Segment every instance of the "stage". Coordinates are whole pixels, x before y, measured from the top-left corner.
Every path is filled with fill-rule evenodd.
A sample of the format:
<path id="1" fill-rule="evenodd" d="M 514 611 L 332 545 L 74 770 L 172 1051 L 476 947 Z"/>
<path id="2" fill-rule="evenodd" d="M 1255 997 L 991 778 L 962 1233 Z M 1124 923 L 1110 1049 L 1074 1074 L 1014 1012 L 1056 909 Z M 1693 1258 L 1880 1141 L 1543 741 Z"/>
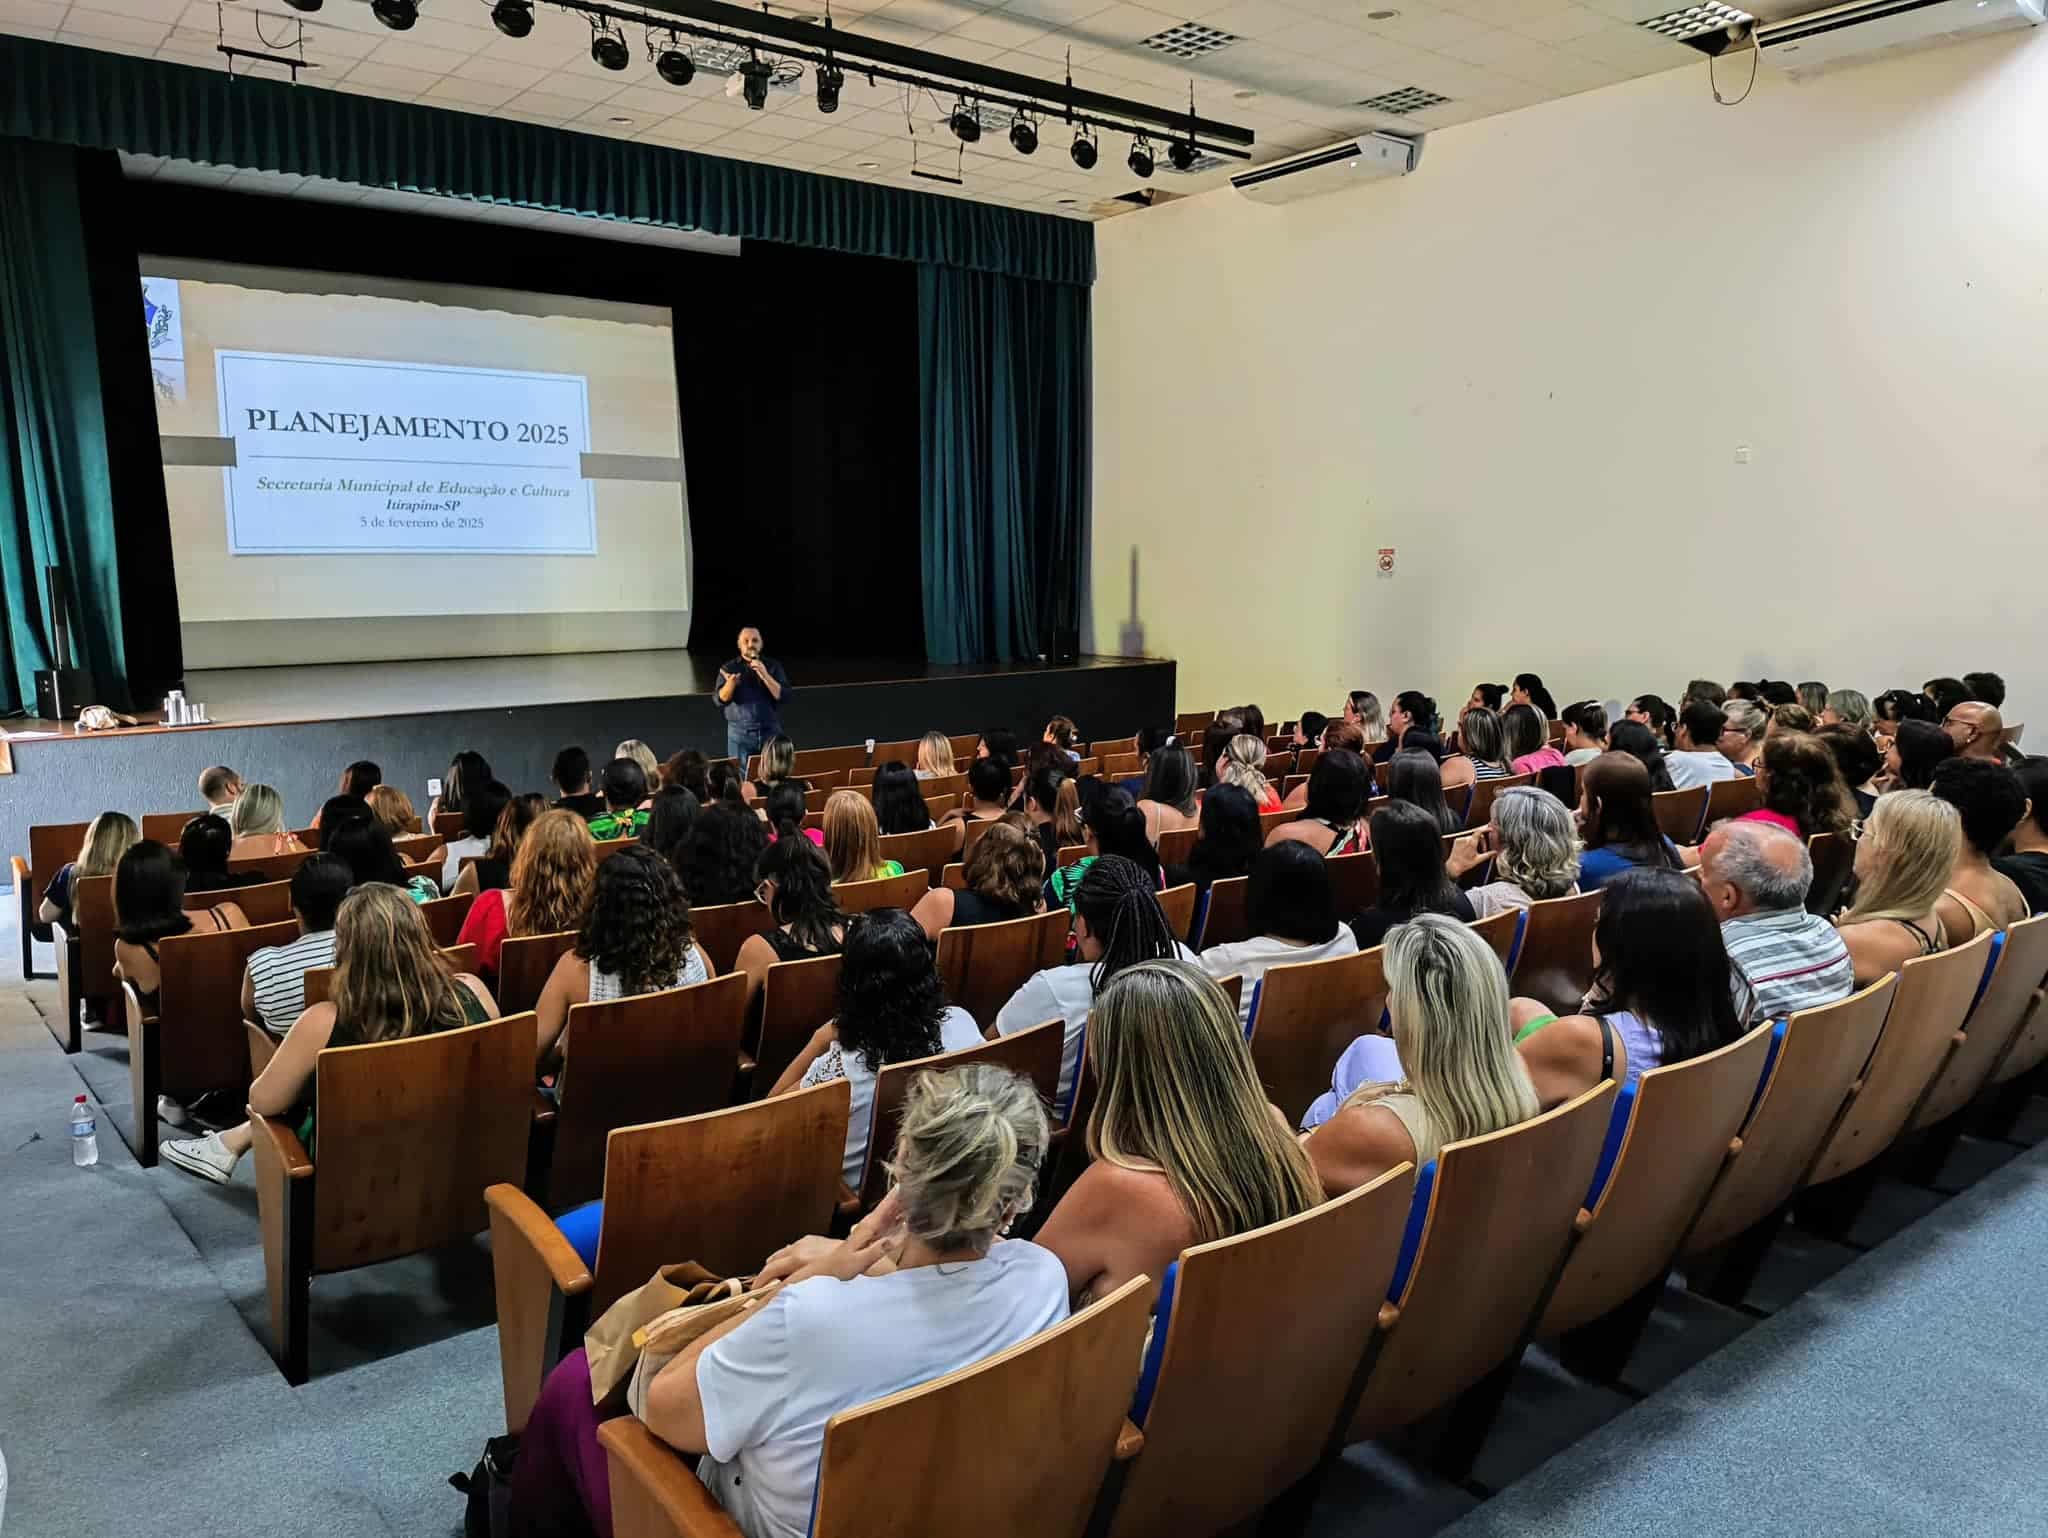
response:
<path id="1" fill-rule="evenodd" d="M 0 853 L 26 853 L 28 825 L 84 820 L 109 807 L 137 814 L 197 805 L 196 777 L 208 764 L 227 764 L 249 781 L 273 784 L 284 796 L 290 821 L 303 827 L 333 789 L 346 762 L 370 758 L 425 811 L 427 779 L 443 774 L 454 751 L 480 751 L 513 791 L 550 791 L 548 772 L 559 747 L 580 743 L 601 766 L 617 742 L 637 736 L 662 757 L 691 746 L 715 757 L 724 753 L 724 720 L 711 694 L 727 652 L 651 651 L 195 671 L 186 676 L 186 698 L 210 711 L 208 724 L 169 728 L 151 711 L 134 727 L 91 733 L 48 720 L 7 722 L 3 741 L 13 773 L 0 777 Z M 955 734 L 1002 726 L 1034 739 L 1051 714 L 1070 715 L 1089 739 L 1129 735 L 1147 722 L 1170 723 L 1176 710 L 1172 661 L 1088 656 L 1066 665 L 937 665 L 915 660 L 784 657 L 792 688 L 783 713 L 785 728 L 800 748 L 910 738 L 934 727 Z"/>

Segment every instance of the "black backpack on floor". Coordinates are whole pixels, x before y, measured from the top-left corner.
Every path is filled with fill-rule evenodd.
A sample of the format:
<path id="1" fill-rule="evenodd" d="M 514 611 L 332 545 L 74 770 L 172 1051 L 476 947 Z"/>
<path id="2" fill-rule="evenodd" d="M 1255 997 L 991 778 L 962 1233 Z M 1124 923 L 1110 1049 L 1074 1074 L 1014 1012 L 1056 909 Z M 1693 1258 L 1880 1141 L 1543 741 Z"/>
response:
<path id="1" fill-rule="evenodd" d="M 510 1538 L 509 1507 L 512 1475 L 520 1441 L 518 1435 L 501 1435 L 487 1440 L 483 1454 L 475 1468 L 468 1474 L 458 1473 L 449 1477 L 449 1484 L 467 1497 L 463 1531 L 466 1538 Z"/>

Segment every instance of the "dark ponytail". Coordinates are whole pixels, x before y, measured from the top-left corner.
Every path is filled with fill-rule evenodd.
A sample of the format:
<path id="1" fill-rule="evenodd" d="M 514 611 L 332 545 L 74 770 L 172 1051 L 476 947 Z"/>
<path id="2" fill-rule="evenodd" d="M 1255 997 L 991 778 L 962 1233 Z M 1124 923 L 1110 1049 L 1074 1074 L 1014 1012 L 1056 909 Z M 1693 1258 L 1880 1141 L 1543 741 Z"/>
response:
<path id="1" fill-rule="evenodd" d="M 1178 958 L 1178 944 L 1158 902 L 1153 881 L 1136 862 L 1122 856 L 1105 854 L 1092 861 L 1074 892 L 1073 906 L 1104 950 L 1090 973 L 1091 988 L 1098 993 L 1122 969 L 1142 961 Z"/>
<path id="2" fill-rule="evenodd" d="M 805 792 L 798 783 L 787 779 L 776 781 L 766 797 L 767 820 L 778 842 L 787 836 L 810 842 L 804 837 L 803 827 L 806 810 Z"/>

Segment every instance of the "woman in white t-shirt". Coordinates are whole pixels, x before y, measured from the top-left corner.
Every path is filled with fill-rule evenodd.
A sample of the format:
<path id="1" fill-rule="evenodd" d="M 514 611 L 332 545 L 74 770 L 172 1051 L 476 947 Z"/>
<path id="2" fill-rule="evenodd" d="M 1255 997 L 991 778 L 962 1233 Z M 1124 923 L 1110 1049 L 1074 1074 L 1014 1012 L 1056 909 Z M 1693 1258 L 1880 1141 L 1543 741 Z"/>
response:
<path id="1" fill-rule="evenodd" d="M 1019 987 L 997 1016 L 994 1027 L 999 1036 L 1017 1033 L 1059 1018 L 1065 1022 L 1064 1051 L 1056 1100 L 1056 1116 L 1066 1118 L 1083 1049 L 1085 1030 L 1097 994 L 1122 968 L 1151 959 L 1179 959 L 1195 963 L 1197 956 L 1176 940 L 1159 904 L 1152 878 L 1129 858 L 1105 854 L 1092 861 L 1075 890 L 1073 902 L 1077 962 L 1041 970 Z"/>
<path id="2" fill-rule="evenodd" d="M 1353 929 L 1339 921 L 1324 857 L 1307 843 L 1289 839 L 1267 845 L 1253 862 L 1247 889 L 1247 916 L 1254 938 L 1204 949 L 1199 963 L 1211 977 L 1221 979 L 1236 973 L 1242 977 L 1239 1012 L 1241 1025 L 1249 1021 L 1257 984 L 1269 966 L 1312 962 L 1355 953 L 1358 948 Z"/>
<path id="3" fill-rule="evenodd" d="M 876 1076 L 885 1065 L 980 1045 L 984 1038 L 970 1015 L 948 1004 L 921 926 L 901 909 L 878 909 L 851 919 L 845 931 L 838 1009 L 834 1019 L 819 1029 L 770 1090 L 773 1095 L 845 1078 L 852 1096 L 842 1172 L 848 1185 L 858 1189 L 867 1163 Z"/>
<path id="4" fill-rule="evenodd" d="M 1030 1082 L 1001 1068 L 981 1065 L 919 1075 L 911 1085 L 894 1154 L 897 1183 L 891 1195 L 843 1241 L 808 1238 L 772 1256 L 756 1280 L 787 1279 L 775 1296 L 695 1340 L 655 1375 L 640 1407 L 647 1428 L 685 1456 L 703 1454 L 696 1473 L 748 1538 L 803 1538 L 809 1527 L 826 1426 L 833 1415 L 921 1385 L 1014 1346 L 1068 1316 L 1068 1280 L 1059 1258 L 1034 1244 L 999 1238 L 1012 1219 L 1028 1207 L 1049 1140 L 1046 1115 Z M 510 1528 L 516 1538 L 612 1533 L 610 1505 L 585 1354 L 578 1349 L 550 1375 L 527 1423 L 511 1488 Z"/>

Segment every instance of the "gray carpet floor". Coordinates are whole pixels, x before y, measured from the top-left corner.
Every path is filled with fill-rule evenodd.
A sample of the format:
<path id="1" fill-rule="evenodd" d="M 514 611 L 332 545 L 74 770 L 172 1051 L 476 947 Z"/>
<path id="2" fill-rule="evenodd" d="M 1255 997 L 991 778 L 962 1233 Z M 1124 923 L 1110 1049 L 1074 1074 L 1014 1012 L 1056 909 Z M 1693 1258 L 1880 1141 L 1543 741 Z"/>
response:
<path id="1" fill-rule="evenodd" d="M 10 1469 L 7 1538 L 258 1527 L 269 1538 L 460 1534 L 461 1500 L 445 1483 L 502 1424 L 486 1241 L 314 1283 L 310 1384 L 293 1391 L 271 1363 L 256 1197 L 247 1165 L 227 1188 L 134 1163 L 125 1037 L 89 1031 L 84 1053 L 65 1059 L 42 1022 L 57 1007 L 54 983 L 20 980 L 10 903 L 0 929 L 0 1437 Z M 2048 1322 L 2023 1291 L 2048 1248 L 2048 1149 L 2022 1152 L 2048 1132 L 2048 1101 L 2036 1100 L 2013 1141 L 1965 1139 L 1929 1188 L 1884 1181 L 1844 1244 L 1786 1229 L 1740 1311 L 1670 1287 L 1620 1385 L 1581 1382 L 1539 1347 L 1528 1354 L 1470 1480 L 1452 1485 L 1377 1444 L 1349 1450 L 1329 1481 L 1310 1528 L 1315 1538 L 1674 1533 L 2047 1534 Z M 70 1165 L 65 1114 L 82 1088 L 99 1106 L 101 1163 L 88 1170 Z"/>

